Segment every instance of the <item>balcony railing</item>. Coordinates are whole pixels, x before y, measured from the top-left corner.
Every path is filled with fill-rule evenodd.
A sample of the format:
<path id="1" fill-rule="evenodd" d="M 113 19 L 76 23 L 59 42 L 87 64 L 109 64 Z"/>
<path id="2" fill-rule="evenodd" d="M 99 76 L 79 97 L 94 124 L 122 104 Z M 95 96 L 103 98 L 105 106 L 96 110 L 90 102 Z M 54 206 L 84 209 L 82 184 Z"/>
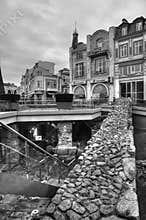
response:
<path id="1" fill-rule="evenodd" d="M 108 57 L 109 51 L 108 46 L 107 48 L 103 48 L 99 49 L 98 48 L 89 52 L 88 53 L 89 58 L 90 57 L 94 57 L 103 55 L 107 55 Z"/>

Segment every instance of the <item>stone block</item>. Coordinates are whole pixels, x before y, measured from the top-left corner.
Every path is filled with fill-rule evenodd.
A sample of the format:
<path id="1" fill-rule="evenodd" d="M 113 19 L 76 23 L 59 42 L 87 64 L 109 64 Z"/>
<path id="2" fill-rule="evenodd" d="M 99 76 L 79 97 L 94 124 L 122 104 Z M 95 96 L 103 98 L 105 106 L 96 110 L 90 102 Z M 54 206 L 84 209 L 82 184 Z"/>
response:
<path id="1" fill-rule="evenodd" d="M 118 214 L 118 215 L 129 218 L 138 219 L 139 215 L 139 213 L 138 202 L 136 193 L 130 189 L 126 191 L 123 196 L 122 195 L 118 203 L 117 204 L 116 210 Z"/>

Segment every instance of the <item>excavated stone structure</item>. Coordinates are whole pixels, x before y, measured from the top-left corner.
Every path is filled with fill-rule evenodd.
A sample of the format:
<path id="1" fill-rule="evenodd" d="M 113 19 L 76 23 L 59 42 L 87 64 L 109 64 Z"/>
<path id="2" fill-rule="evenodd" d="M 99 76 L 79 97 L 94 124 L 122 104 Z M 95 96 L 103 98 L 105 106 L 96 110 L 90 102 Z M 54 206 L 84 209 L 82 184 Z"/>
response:
<path id="1" fill-rule="evenodd" d="M 97 220 L 99 219 L 104 220 L 139 219 L 139 213 L 136 190 L 135 178 L 136 174 L 135 157 L 135 150 L 133 136 L 133 132 L 131 112 L 131 104 L 129 99 L 120 99 L 116 101 L 111 112 L 103 122 L 99 131 L 92 136 L 85 148 L 85 150 L 79 158 L 79 162 L 69 174 L 55 196 L 50 202 L 44 214 L 40 219 L 57 220 Z"/>

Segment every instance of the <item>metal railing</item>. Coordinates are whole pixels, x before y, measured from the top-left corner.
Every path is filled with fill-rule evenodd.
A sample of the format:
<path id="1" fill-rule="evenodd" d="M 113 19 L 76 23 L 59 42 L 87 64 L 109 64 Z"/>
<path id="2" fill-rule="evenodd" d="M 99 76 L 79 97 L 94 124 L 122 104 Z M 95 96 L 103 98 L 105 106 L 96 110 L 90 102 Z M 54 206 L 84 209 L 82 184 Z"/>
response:
<path id="1" fill-rule="evenodd" d="M 12 172 L 23 175 L 23 174 L 27 175 L 33 179 L 36 179 L 41 181 L 47 178 L 48 179 L 53 178 L 58 179 L 58 183 L 60 183 L 60 180 L 65 178 L 70 170 L 72 169 L 75 164 L 77 160 L 76 154 L 70 161 L 69 160 L 66 164 L 63 160 L 59 159 L 60 158 L 60 154 L 55 151 L 54 150 L 54 155 L 53 155 L 30 140 L 11 127 L 5 124 L 0 122 L 1 126 L 0 134 L 1 139 L 0 146 L 0 163 L 1 171 L 10 172 Z M 16 142 L 16 146 L 14 143 L 12 139 Z M 16 140 L 20 139 L 18 144 Z M 2 137 L 6 135 L 6 138 Z M 11 134 L 13 135 L 11 137 L 10 134 Z M 7 134 L 8 131 L 9 135 Z"/>
<path id="2" fill-rule="evenodd" d="M 47 151 L 36 144 L 29 139 L 25 137 L 25 136 L 21 134 L 17 131 L 11 127 L 1 122 L 0 121 L 1 126 L 11 132 L 15 134 L 20 138 L 30 145 L 31 145 L 32 149 L 33 147 L 34 149 L 39 151 L 39 152 L 43 153 L 44 158 L 45 156 L 49 157 L 49 158 L 57 161 L 64 166 L 66 167 L 69 166 L 62 161 L 56 157 L 51 154 Z"/>
<path id="3" fill-rule="evenodd" d="M 40 161 L 34 158 L 29 156 L 27 151 L 24 153 L 21 152 L 6 144 L 0 142 L 0 146 L 1 150 L 3 147 L 3 151 L 5 151 L 5 155 L 1 155 L 0 160 L 0 172 L 4 172 L 17 174 L 18 175 L 25 176 L 30 179 L 34 180 L 45 181 L 43 180 L 48 180 L 48 181 L 53 178 L 57 180 L 59 184 L 62 178 L 63 180 L 67 175 L 70 169 L 67 167 L 64 168 L 64 166 L 56 161 L 51 160 L 47 157 L 41 160 Z"/>
<path id="4" fill-rule="evenodd" d="M 57 109 L 57 102 L 56 104 L 55 100 L 30 100 L 26 99 L 28 100 L 23 100 L 19 101 L 19 106 L 18 110 L 26 109 L 31 108 L 53 108 Z M 72 103 L 72 109 L 79 108 L 96 108 L 100 105 L 103 104 L 108 103 L 108 99 L 106 96 L 105 98 L 93 99 L 88 101 L 83 99 L 74 99 Z"/>

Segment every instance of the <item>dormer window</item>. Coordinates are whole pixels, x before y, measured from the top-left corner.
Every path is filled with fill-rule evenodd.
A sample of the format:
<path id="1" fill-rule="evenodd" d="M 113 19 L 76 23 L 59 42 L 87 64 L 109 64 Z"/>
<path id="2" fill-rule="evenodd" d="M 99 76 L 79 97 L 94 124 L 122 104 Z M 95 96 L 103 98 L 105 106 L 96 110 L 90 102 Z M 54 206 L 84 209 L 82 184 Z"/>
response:
<path id="1" fill-rule="evenodd" d="M 136 22 L 136 31 L 141 31 L 142 29 L 142 22 L 138 22 L 137 24 Z"/>
<path id="2" fill-rule="evenodd" d="M 121 31 L 122 35 L 122 36 L 126 36 L 127 34 L 127 27 L 123 27 Z"/>

